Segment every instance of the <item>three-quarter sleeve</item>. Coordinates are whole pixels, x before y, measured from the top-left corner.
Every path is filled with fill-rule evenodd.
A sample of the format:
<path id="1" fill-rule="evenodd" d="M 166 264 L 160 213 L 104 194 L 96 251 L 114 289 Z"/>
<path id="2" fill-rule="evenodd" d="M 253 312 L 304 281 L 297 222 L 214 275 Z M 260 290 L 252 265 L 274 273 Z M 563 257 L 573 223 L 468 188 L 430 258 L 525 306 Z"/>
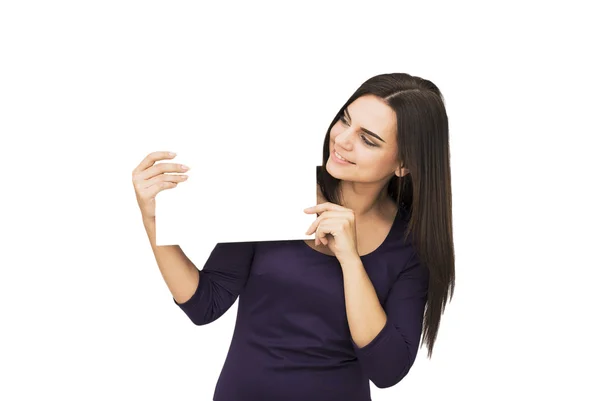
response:
<path id="1" fill-rule="evenodd" d="M 352 341 L 353 346 L 360 364 L 367 377 L 379 388 L 385 388 L 393 386 L 405 377 L 415 361 L 422 332 L 423 316 L 427 299 L 429 280 L 429 272 L 419 261 L 415 251 L 395 281 L 383 306 L 387 316 L 386 324 L 373 340 L 361 349 Z"/>
<path id="2" fill-rule="evenodd" d="M 213 322 L 224 314 L 233 304 L 243 289 L 248 278 L 254 255 L 256 242 L 233 242 L 231 243 L 217 243 L 207 260 L 202 270 L 199 270 L 199 281 L 196 290 L 190 299 L 180 304 L 173 298 L 174 303 L 181 308 L 194 324 L 203 325 Z"/>

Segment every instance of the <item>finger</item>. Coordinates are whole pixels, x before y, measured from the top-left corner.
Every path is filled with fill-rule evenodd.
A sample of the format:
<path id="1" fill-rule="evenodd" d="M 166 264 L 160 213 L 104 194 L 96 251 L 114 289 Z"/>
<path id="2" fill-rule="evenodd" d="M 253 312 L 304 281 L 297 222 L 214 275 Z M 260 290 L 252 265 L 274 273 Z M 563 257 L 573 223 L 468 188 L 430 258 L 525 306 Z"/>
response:
<path id="1" fill-rule="evenodd" d="M 338 211 L 343 211 L 348 209 L 344 207 L 330 202 L 326 202 L 304 209 L 305 213 L 323 212 L 327 210 Z"/>
<path id="2" fill-rule="evenodd" d="M 171 155 L 171 152 L 165 151 L 157 151 L 151 153 L 147 155 L 133 171 L 132 174 L 140 173 L 148 168 L 153 165 L 156 161 L 164 159 L 170 159 L 175 158 L 176 154 Z"/>
<path id="3" fill-rule="evenodd" d="M 312 234 L 316 228 L 317 227 L 326 219 L 335 218 L 347 219 L 348 217 L 347 211 L 343 212 L 333 211 L 327 211 L 323 213 L 309 226 L 309 228 L 306 233 L 308 235 Z M 350 220 L 351 222 L 351 218 L 350 216 Z"/>
<path id="4" fill-rule="evenodd" d="M 321 242 L 319 240 L 319 231 L 320 227 L 318 225 L 315 230 L 315 245 L 319 245 Z"/>
<path id="5" fill-rule="evenodd" d="M 321 231 L 319 237 L 319 241 L 326 244 L 327 240 L 327 234 L 328 234 L 325 229 L 321 229 Z"/>
<path id="6" fill-rule="evenodd" d="M 306 233 L 307 235 L 311 235 L 314 232 L 321 222 L 325 217 L 322 215 L 321 215 L 310 225 Z"/>
<path id="7" fill-rule="evenodd" d="M 146 180 L 161 174 L 167 173 L 184 172 L 190 169 L 182 164 L 172 163 L 158 163 L 153 166 L 142 172 L 137 174 L 134 180 Z"/>
<path id="8" fill-rule="evenodd" d="M 147 189 L 149 199 L 152 199 L 156 197 L 158 193 L 164 190 L 175 188 L 178 184 L 175 182 L 170 182 L 166 181 L 164 182 L 160 182 L 153 185 Z"/>
<path id="9" fill-rule="evenodd" d="M 320 226 L 318 226 L 315 233 L 315 238 L 317 243 L 321 243 L 325 245 L 326 243 L 325 235 L 327 235 L 324 232 L 324 228 Z"/>
<path id="10" fill-rule="evenodd" d="M 168 182 L 177 183 L 185 181 L 188 179 L 188 176 L 183 174 L 162 174 L 148 180 L 144 180 L 139 184 L 142 185 L 141 189 L 145 189 L 151 187 L 151 186 L 161 182 Z"/>

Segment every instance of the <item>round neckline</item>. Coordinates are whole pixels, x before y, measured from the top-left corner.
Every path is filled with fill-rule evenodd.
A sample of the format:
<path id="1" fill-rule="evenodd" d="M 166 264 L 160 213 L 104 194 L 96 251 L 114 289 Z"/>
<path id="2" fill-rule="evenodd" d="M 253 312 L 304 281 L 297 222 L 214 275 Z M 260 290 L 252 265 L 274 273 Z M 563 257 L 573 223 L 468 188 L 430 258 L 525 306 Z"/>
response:
<path id="1" fill-rule="evenodd" d="M 358 255 L 361 259 L 372 255 L 378 252 L 382 248 L 384 247 L 389 240 L 397 224 L 400 219 L 400 215 L 402 214 L 401 206 L 398 206 L 392 225 L 385 238 L 381 244 L 375 249 L 369 253 L 362 255 Z M 329 258 L 338 258 L 334 255 L 331 255 L 318 251 L 314 249 L 305 242 L 305 240 L 300 240 L 304 247 L 308 248 L 309 250 L 313 252 Z"/>

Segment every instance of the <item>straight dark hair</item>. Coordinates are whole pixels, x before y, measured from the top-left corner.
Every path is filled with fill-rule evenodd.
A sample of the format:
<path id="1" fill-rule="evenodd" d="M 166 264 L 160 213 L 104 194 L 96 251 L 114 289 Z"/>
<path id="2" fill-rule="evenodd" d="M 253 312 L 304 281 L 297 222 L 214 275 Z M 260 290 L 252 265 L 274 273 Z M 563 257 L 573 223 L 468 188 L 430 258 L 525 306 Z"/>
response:
<path id="1" fill-rule="evenodd" d="M 330 155 L 330 132 L 332 127 L 343 115 L 344 108 L 363 95 L 376 95 L 396 112 L 398 159 L 401 166 L 410 170 L 404 177 L 392 176 L 385 189 L 390 197 L 407 212 L 408 222 L 404 237 L 405 241 L 410 237 L 420 262 L 429 270 L 429 285 L 426 306 L 424 314 L 421 346 L 427 343 L 429 359 L 432 354 L 442 314 L 448 301 L 453 298 L 455 282 L 455 262 L 453 238 L 451 182 L 448 120 L 441 91 L 431 81 L 404 73 L 391 73 L 374 76 L 363 83 L 340 109 L 328 128 L 323 147 L 323 165 L 317 167 L 317 181 L 323 195 L 328 202 L 340 204 L 339 184 L 341 180 L 330 175 L 324 167 Z"/>

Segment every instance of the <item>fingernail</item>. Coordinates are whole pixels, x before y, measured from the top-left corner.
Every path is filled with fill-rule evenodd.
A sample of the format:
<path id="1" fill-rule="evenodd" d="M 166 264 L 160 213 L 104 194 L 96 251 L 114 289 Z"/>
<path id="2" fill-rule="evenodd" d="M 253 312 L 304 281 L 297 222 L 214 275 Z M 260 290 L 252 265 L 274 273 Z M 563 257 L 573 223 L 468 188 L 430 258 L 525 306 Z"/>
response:
<path id="1" fill-rule="evenodd" d="M 176 156 L 176 153 L 172 152 L 169 152 L 169 155 L 173 157 L 174 156 Z"/>

